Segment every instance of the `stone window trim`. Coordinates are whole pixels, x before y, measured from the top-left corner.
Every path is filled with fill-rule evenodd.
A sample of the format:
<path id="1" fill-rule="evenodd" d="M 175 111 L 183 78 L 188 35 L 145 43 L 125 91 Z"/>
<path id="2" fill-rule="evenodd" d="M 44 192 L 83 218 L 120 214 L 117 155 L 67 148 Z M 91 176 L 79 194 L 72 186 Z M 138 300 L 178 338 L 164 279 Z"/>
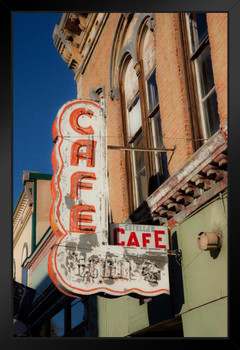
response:
<path id="1" fill-rule="evenodd" d="M 110 62 L 109 77 L 109 83 L 110 89 L 108 94 L 112 100 L 120 98 L 120 94 L 119 75 L 120 73 L 119 68 L 127 55 L 131 56 L 136 67 L 138 63 L 136 48 L 137 50 L 136 44 L 139 33 L 145 21 L 148 28 L 149 27 L 151 31 L 155 30 L 156 23 L 155 14 L 153 13 L 139 13 L 136 23 L 133 30 L 133 34 L 130 40 L 124 47 L 120 48 L 120 51 L 118 55 L 117 54 L 118 49 L 121 42 L 123 30 L 129 23 L 132 18 L 133 13 L 127 15 L 124 13 L 120 16 L 115 32 L 113 42 Z"/>
<path id="2" fill-rule="evenodd" d="M 195 151 L 200 147 L 217 131 L 216 128 L 219 129 L 219 119 L 218 112 L 213 113 L 208 116 L 206 105 L 211 98 L 217 104 L 216 94 L 214 81 L 213 77 L 213 87 L 206 93 L 203 92 L 203 82 L 201 82 L 201 69 L 199 61 L 204 53 L 210 46 L 208 32 L 204 34 L 200 42 L 197 41 L 196 36 L 196 27 L 193 31 L 195 36 L 191 33 L 190 17 L 191 19 L 194 13 L 184 13 L 180 14 L 179 13 L 182 30 L 182 40 L 185 57 L 185 63 L 188 85 L 188 89 L 190 108 L 192 119 L 192 129 L 195 141 Z M 211 126 L 211 119 L 218 126 Z M 209 59 L 211 64 L 211 56 Z"/>
<path id="3" fill-rule="evenodd" d="M 158 99 L 152 110 L 149 109 L 149 101 L 148 80 L 156 70 L 154 62 L 150 72 L 145 76 L 144 72 L 143 51 L 143 45 L 145 37 L 150 29 L 147 23 L 151 17 L 142 16 L 141 26 L 139 23 L 137 34 L 134 37 L 136 42 L 129 43 L 124 47 L 125 55 L 118 60 L 119 68 L 119 82 L 123 116 L 124 134 L 124 142 L 126 147 L 133 146 L 137 138 L 142 137 L 142 147 L 149 148 L 160 147 L 154 144 L 153 136 L 154 132 L 154 126 L 153 119 L 159 115 L 160 119 L 160 109 Z M 151 152 L 144 152 L 144 164 L 141 164 L 141 182 L 139 177 L 140 172 L 137 172 L 137 167 L 136 160 L 140 157 L 136 157 L 135 150 L 126 154 L 126 163 L 127 175 L 130 180 L 128 185 L 129 201 L 130 211 L 139 206 L 142 201 L 160 185 L 160 181 L 165 181 L 165 176 L 169 172 L 163 171 L 164 176 L 160 176 L 159 181 L 157 179 L 159 168 L 162 172 L 163 166 L 158 167 L 157 162 L 162 162 L 163 158 L 157 158 L 155 153 Z M 137 94 L 131 101 L 126 101 L 124 81 L 127 68 L 130 62 L 134 69 L 136 76 L 138 89 Z M 129 134 L 129 120 L 131 104 L 135 99 L 138 94 L 140 100 L 141 120 L 140 129 L 136 130 L 135 135 Z M 147 189 L 143 190 L 144 182 Z M 157 84 L 155 89 L 157 93 Z M 135 86 L 134 91 L 137 90 Z"/>

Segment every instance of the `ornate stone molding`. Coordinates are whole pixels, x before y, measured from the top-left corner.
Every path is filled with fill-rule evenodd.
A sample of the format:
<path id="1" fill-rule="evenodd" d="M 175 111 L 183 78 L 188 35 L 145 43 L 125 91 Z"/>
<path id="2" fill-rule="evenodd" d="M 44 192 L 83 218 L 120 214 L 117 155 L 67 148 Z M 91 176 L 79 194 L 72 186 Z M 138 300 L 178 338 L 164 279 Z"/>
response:
<path id="1" fill-rule="evenodd" d="M 99 95 L 99 92 L 102 91 L 103 96 L 104 100 L 106 98 L 105 87 L 106 86 L 103 85 L 99 86 L 95 88 L 91 88 L 89 94 L 90 98 L 95 101 L 100 102 L 100 98 L 101 99 Z"/>
<path id="2" fill-rule="evenodd" d="M 166 225 L 170 227 L 174 226 L 201 206 L 219 193 L 227 189 L 227 165 L 228 161 L 227 152 L 227 126 L 217 132 L 197 151 L 189 159 L 178 171 L 169 178 L 153 193 L 147 198 L 143 205 L 136 209 L 126 222 L 134 222 L 134 218 L 139 216 L 140 211 L 143 218 L 150 219 L 149 215 L 154 220 L 158 219 L 161 225 Z"/>
<path id="3" fill-rule="evenodd" d="M 134 66 L 135 72 L 136 70 L 136 75 L 139 77 L 141 73 L 141 66 L 139 61 L 137 61 Z"/>
<path id="4" fill-rule="evenodd" d="M 119 97 L 120 95 L 118 83 L 119 69 L 125 57 L 129 54 L 133 60 L 137 74 L 141 74 L 136 49 L 136 44 L 139 31 L 142 26 L 147 19 L 147 25 L 151 30 L 154 28 L 155 18 L 154 14 L 148 13 L 138 13 L 134 14 L 137 18 L 136 22 L 133 27 L 131 31 L 130 39 L 123 44 L 124 41 L 123 38 L 124 33 L 127 31 L 131 18 L 133 17 L 133 14 L 122 13 L 119 19 L 115 32 L 113 41 L 110 65 L 109 77 L 110 79 L 109 84 L 110 88 L 109 95 L 112 100 Z"/>
<path id="5" fill-rule="evenodd" d="M 76 74 L 76 81 L 79 74 L 84 71 L 105 23 L 108 16 L 108 13 L 64 13 L 61 18 L 59 23 L 55 26 L 53 34 L 53 41 L 56 48 L 70 69 L 72 69 Z"/>
<path id="6" fill-rule="evenodd" d="M 80 23 L 76 14 L 72 17 L 71 14 L 63 14 L 59 23 L 55 26 L 53 34 L 53 41 L 55 46 L 57 50 L 60 54 L 65 62 L 67 63 L 69 68 L 76 72 L 79 64 L 80 58 L 80 54 L 78 50 L 79 46 L 79 36 L 81 35 L 82 31 L 79 25 Z"/>
<path id="7" fill-rule="evenodd" d="M 156 16 L 154 12 L 149 18 L 146 24 L 147 24 L 148 28 L 153 32 L 155 30 L 156 24 Z"/>

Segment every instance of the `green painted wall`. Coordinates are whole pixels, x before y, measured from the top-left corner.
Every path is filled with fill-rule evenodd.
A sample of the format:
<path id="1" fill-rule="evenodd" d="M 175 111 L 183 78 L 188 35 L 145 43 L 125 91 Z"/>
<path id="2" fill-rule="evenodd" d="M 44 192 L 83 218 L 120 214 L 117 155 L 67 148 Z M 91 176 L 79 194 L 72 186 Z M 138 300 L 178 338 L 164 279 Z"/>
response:
<path id="1" fill-rule="evenodd" d="M 197 308 L 187 313 L 182 316 L 183 322 L 183 331 L 185 337 L 227 337 L 227 316 L 226 318 L 227 310 L 227 298 L 223 298 L 218 300 L 214 302 Z"/>
<path id="2" fill-rule="evenodd" d="M 140 305 L 139 300 L 135 298 L 128 296 L 124 296 L 114 299 L 109 299 L 101 297 L 98 297 L 97 301 L 98 305 L 98 337 L 123 337 L 134 332 L 144 328 L 149 325 L 147 308 L 147 304 Z"/>
<path id="3" fill-rule="evenodd" d="M 190 216 L 171 231 L 177 233 L 178 245 L 182 252 L 182 271 L 184 295 L 184 303 L 180 309 L 180 313 L 182 318 L 184 337 L 227 337 L 227 194 L 216 198 Z M 139 300 L 129 296 L 125 296 L 111 299 L 98 296 L 92 296 L 90 306 L 91 325 L 90 336 L 105 337 L 123 337 L 143 329 L 150 326 L 148 304 L 140 305 Z M 203 251 L 199 250 L 197 242 L 198 234 L 203 231 L 222 233 L 222 247 L 218 254 L 214 254 L 209 251 Z M 161 308 L 159 305 L 159 313 L 161 313 Z"/>
<path id="4" fill-rule="evenodd" d="M 184 336 L 188 337 L 192 336 L 197 337 L 227 337 L 227 193 L 223 197 L 219 197 L 214 200 L 176 227 L 179 247 L 182 251 L 182 265 L 184 296 L 185 301 L 181 311 L 183 324 Z M 222 239 L 222 247 L 219 254 L 214 254 L 209 251 L 202 251 L 198 248 L 197 241 L 198 234 L 202 231 L 215 232 L 221 233 Z"/>
<path id="5" fill-rule="evenodd" d="M 33 273 L 32 272 L 31 281 L 31 287 L 37 291 L 35 298 L 36 299 L 48 286 L 52 283 L 48 273 L 48 269 L 47 265 L 48 261 L 48 256 L 47 254 L 44 258 Z"/>

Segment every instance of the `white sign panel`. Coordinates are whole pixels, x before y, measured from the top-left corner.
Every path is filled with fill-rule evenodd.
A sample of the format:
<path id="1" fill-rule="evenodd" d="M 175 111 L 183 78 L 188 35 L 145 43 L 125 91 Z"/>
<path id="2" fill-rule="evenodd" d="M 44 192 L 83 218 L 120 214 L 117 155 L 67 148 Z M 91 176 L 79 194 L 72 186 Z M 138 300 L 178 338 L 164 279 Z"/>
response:
<path id="1" fill-rule="evenodd" d="M 164 226 L 143 225 L 129 224 L 110 224 L 110 232 L 111 244 L 127 247 L 155 248 L 165 252 L 169 247 L 168 228 Z"/>
<path id="2" fill-rule="evenodd" d="M 166 250 L 152 245 L 147 246 L 149 237 L 145 235 L 141 246 L 128 245 L 122 246 L 108 244 L 108 206 L 106 144 L 106 120 L 99 105 L 91 101 L 83 100 L 74 100 L 65 104 L 59 111 L 53 125 L 53 137 L 55 144 L 52 154 L 53 174 L 51 185 L 53 201 L 50 213 L 50 220 L 53 231 L 58 238 L 56 244 L 52 247 L 48 263 L 49 275 L 59 290 L 68 295 L 75 296 L 88 295 L 101 292 L 117 296 L 132 293 L 137 293 L 141 295 L 153 296 L 163 293 L 169 293 L 168 266 L 168 259 Z M 154 233 L 155 241 L 160 246 L 161 238 Z"/>

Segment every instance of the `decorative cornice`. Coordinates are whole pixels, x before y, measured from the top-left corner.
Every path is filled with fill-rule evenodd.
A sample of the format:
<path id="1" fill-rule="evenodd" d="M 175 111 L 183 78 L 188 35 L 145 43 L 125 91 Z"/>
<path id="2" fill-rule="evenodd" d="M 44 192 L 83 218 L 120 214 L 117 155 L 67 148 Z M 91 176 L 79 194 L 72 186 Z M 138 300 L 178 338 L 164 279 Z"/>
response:
<path id="1" fill-rule="evenodd" d="M 14 213 L 13 220 L 13 237 L 14 241 L 19 234 L 19 230 L 21 230 L 25 227 L 26 223 L 26 218 L 30 217 L 29 216 L 29 212 L 30 214 L 32 211 L 29 205 L 29 201 L 26 195 L 25 191 L 24 191 L 18 203 Z"/>
<path id="2" fill-rule="evenodd" d="M 78 79 L 80 74 L 84 73 L 85 70 L 91 56 L 97 43 L 101 33 L 110 14 L 106 13 L 94 13 L 90 19 L 87 27 L 86 30 L 83 34 L 82 39 L 80 45 L 81 61 L 79 62 L 78 71 L 77 69 L 75 80 L 77 80 Z"/>
<path id="3" fill-rule="evenodd" d="M 153 220 L 159 220 L 160 224 L 172 227 L 178 223 L 201 206 L 219 193 L 227 189 L 227 165 L 228 161 L 227 152 L 227 126 L 217 132 L 197 151 L 189 159 L 176 173 L 169 178 L 153 193 L 144 201 L 144 206 L 151 216 Z M 143 210 L 140 205 L 126 221 L 126 223 L 134 220 L 135 215 Z"/>
<path id="4" fill-rule="evenodd" d="M 109 14 L 105 13 L 64 13 L 61 18 L 60 22 L 55 26 L 53 34 L 53 41 L 56 48 L 70 69 L 72 69 L 76 74 L 76 79 L 78 78 L 79 74 L 83 72 L 93 51 L 100 34 L 104 26 L 106 20 Z"/>
<path id="5" fill-rule="evenodd" d="M 24 212 L 24 215 L 20 216 L 20 218 L 16 225 L 14 225 L 13 232 L 14 230 L 13 244 L 13 248 L 15 247 L 20 237 L 22 232 L 26 226 L 31 216 L 32 212 L 32 208 L 27 206 L 26 212 Z"/>
<path id="6" fill-rule="evenodd" d="M 22 180 L 23 182 L 23 190 L 19 200 L 16 206 L 13 217 L 13 245 L 15 246 L 23 230 L 27 224 L 33 212 L 34 206 L 34 195 L 35 197 L 34 188 L 34 180 L 42 179 L 43 180 L 50 180 L 53 176 L 50 174 L 43 174 L 38 172 L 30 171 L 24 171 Z"/>
<path id="7" fill-rule="evenodd" d="M 16 226 L 19 219 L 22 215 L 26 208 L 28 203 L 28 200 L 26 195 L 25 192 L 23 192 L 15 210 L 13 217 L 13 229 L 15 229 L 15 225 Z"/>

